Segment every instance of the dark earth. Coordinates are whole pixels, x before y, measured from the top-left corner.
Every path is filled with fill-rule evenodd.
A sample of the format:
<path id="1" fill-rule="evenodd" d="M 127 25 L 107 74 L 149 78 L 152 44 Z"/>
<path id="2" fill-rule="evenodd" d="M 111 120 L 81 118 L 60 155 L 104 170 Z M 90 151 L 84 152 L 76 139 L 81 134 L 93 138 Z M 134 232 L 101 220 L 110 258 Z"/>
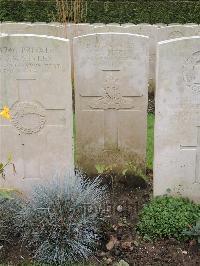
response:
<path id="1" fill-rule="evenodd" d="M 136 227 L 138 220 L 138 214 L 144 204 L 148 202 L 152 196 L 152 172 L 149 170 L 147 174 L 148 178 L 148 183 L 138 179 L 138 182 L 132 183 L 133 177 L 128 177 L 120 181 L 113 178 L 106 177 L 106 182 L 109 188 L 111 197 L 110 198 L 106 205 L 105 212 L 106 222 L 100 233 L 101 237 L 99 241 L 99 249 L 96 251 L 95 258 L 91 258 L 91 265 L 111 265 L 122 260 L 126 261 L 130 265 L 184 265 L 188 266 L 196 265 L 200 265 L 200 250 L 194 240 L 186 243 L 180 243 L 174 239 L 158 240 L 154 242 L 144 239 L 136 232 Z M 2 255 L 1 259 L 1 263 L 5 263 L 5 265 L 21 265 L 26 261 L 32 262 L 27 251 L 22 250 L 14 239 L 13 242 Z"/>
<path id="2" fill-rule="evenodd" d="M 104 265 L 110 262 L 110 265 L 117 261 L 123 260 L 132 265 L 188 265 L 200 265 L 200 248 L 194 240 L 186 243 L 181 243 L 173 239 L 158 240 L 154 242 L 148 240 L 144 240 L 136 231 L 136 227 L 138 220 L 138 214 L 144 204 L 148 202 L 152 196 L 152 172 L 148 171 L 149 180 L 145 188 L 140 187 L 134 188 L 135 184 L 131 184 L 130 179 L 124 184 L 118 184 L 116 188 L 114 186 L 113 201 L 113 211 L 110 215 L 110 228 L 104 229 L 105 241 L 101 251 L 98 251 L 98 259 L 100 260 L 104 259 Z M 110 251 L 106 250 L 111 247 Z M 122 205 L 122 208 L 117 207 Z M 118 208 L 121 212 L 117 211 Z"/>

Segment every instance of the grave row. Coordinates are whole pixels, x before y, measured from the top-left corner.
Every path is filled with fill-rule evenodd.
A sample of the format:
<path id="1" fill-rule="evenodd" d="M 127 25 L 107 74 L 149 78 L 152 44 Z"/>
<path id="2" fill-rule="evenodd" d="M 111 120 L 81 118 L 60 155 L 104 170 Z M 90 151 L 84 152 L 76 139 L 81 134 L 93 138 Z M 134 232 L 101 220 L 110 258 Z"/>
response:
<path id="1" fill-rule="evenodd" d="M 17 34 L 12 36 L 3 34 L 0 38 L 0 100 L 1 106 L 8 105 L 11 109 L 12 121 L 0 120 L 0 162 L 5 162 L 8 154 L 12 154 L 16 170 L 15 176 L 10 168 L 6 169 L 6 179 L 0 181 L 2 187 L 16 187 L 26 191 L 34 184 L 42 179 L 51 178 L 54 173 L 67 169 L 74 169 L 74 162 L 73 145 L 74 141 L 73 126 L 71 60 L 71 53 L 70 40 L 49 36 Z M 90 175 L 97 174 L 99 168 L 105 170 L 109 169 L 121 175 L 126 169 L 135 171 L 135 169 L 145 172 L 147 115 L 148 90 L 149 52 L 149 37 L 126 33 L 97 33 L 74 38 L 73 45 L 74 72 L 75 112 L 75 128 L 76 144 L 75 161 L 77 166 Z M 180 194 L 200 202 L 199 190 L 200 186 L 200 156 L 199 152 L 200 134 L 199 114 L 200 110 L 200 37 L 196 36 L 158 42 L 157 51 L 157 60 L 155 144 L 154 177 L 154 195 L 166 194 L 168 190 L 173 194 Z"/>
<path id="2" fill-rule="evenodd" d="M 0 23 L 0 32 L 10 34 L 30 34 L 45 35 L 57 37 L 66 38 L 70 40 L 71 44 L 71 54 L 73 54 L 72 47 L 72 42 L 73 38 L 79 36 L 88 34 L 108 32 L 114 32 L 136 34 L 141 35 L 148 36 L 150 40 L 149 57 L 149 61 L 150 65 L 149 70 L 149 90 L 154 92 L 155 88 L 155 81 L 156 59 L 156 45 L 158 42 L 170 39 L 193 36 L 200 36 L 200 25 L 194 23 L 184 24 L 177 24 L 179 23 L 170 24 L 167 26 L 164 24 L 160 24 L 152 25 L 143 23 L 137 25 L 129 23 L 121 25 L 116 23 L 106 24 L 106 25 L 102 23 L 90 24 L 85 23 L 79 24 L 68 23 L 63 25 L 64 24 L 53 22 L 55 23 L 16 23 L 9 22 L 5 23 Z M 73 68 L 73 55 L 72 57 L 72 70 Z"/>

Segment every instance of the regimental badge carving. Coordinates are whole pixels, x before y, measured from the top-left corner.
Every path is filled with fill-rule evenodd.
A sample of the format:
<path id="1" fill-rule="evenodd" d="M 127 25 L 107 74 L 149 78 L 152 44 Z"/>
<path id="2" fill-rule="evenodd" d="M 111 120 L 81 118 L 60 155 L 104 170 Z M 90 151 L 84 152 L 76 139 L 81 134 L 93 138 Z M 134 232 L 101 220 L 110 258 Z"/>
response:
<path id="1" fill-rule="evenodd" d="M 185 83 L 187 87 L 191 88 L 193 94 L 199 95 L 200 93 L 200 51 L 196 51 L 198 52 L 193 53 L 186 61 L 183 67 L 183 78 Z"/>
<path id="2" fill-rule="evenodd" d="M 113 74 L 109 74 L 106 78 L 104 83 L 103 92 L 104 92 L 102 97 L 94 102 L 95 103 L 90 104 L 90 107 L 94 109 L 104 109 L 102 110 L 113 109 L 117 110 L 124 109 L 129 109 L 134 108 L 134 105 L 130 99 L 125 99 L 121 94 L 119 84 L 119 79 L 115 77 L 114 76 Z"/>
<path id="3" fill-rule="evenodd" d="M 15 103 L 11 110 L 12 122 L 12 123 L 21 133 L 26 134 L 35 134 L 42 130 L 46 122 L 46 117 L 44 108 L 38 103 L 34 102 L 19 102 Z"/>

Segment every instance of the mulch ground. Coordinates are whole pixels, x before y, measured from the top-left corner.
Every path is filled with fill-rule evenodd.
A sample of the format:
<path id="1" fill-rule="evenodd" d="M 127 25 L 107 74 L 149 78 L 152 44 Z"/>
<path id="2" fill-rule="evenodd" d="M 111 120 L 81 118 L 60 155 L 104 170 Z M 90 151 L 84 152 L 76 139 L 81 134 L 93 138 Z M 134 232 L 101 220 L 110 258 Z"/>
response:
<path id="1" fill-rule="evenodd" d="M 108 227 L 104 229 L 104 238 L 102 242 L 101 250 L 96 253 L 99 260 L 104 262 L 103 265 L 112 265 L 116 262 L 122 260 L 126 261 L 130 265 L 171 265 L 175 266 L 180 265 L 200 265 L 200 249 L 195 241 L 191 241 L 187 243 L 181 243 L 173 239 L 159 240 L 152 242 L 145 240 L 138 234 L 136 230 L 138 219 L 138 215 L 144 204 L 148 202 L 152 196 L 152 174 L 151 171 L 148 175 L 150 180 L 146 187 L 136 187 L 128 181 L 123 184 L 119 184 L 111 190 L 113 193 L 111 201 L 112 207 L 110 213 L 108 213 Z"/>
<path id="2" fill-rule="evenodd" d="M 136 228 L 138 220 L 138 215 L 144 204 L 148 202 L 152 196 L 152 173 L 148 172 L 149 181 L 147 184 L 140 181 L 136 183 L 131 181 L 134 179 L 130 177 L 119 181 L 109 183 L 109 191 L 111 196 L 106 205 L 105 211 L 106 222 L 101 231 L 101 237 L 99 241 L 99 248 L 95 255 L 95 259 L 92 259 L 92 265 L 112 265 L 121 260 L 125 261 L 130 265 L 171 265 L 175 266 L 180 265 L 192 266 L 193 265 L 200 265 L 200 249 L 194 240 L 187 243 L 180 243 L 174 239 L 159 240 L 154 242 L 152 242 L 145 240 L 137 233 Z M 5 252 L 1 254 L 1 263 L 6 263 L 10 265 L 21 265 L 25 261 L 31 261 L 27 252 L 25 251 L 21 251 L 19 245 L 18 247 L 17 242 L 13 241 L 10 246 Z"/>

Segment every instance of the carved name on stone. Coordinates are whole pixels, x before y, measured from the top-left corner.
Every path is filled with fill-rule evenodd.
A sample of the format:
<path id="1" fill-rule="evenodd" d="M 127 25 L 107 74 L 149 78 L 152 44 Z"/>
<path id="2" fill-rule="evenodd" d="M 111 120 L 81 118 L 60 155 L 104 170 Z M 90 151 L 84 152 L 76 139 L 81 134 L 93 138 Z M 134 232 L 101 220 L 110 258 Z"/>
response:
<path id="1" fill-rule="evenodd" d="M 20 71 L 27 72 L 34 72 L 56 70 L 61 70 L 62 68 L 61 64 L 59 63 L 55 56 L 55 51 L 46 47 L 24 47 L 14 48 L 10 46 L 6 46 L 1 48 L 0 49 L 0 73 L 5 73 L 22 72 Z"/>

